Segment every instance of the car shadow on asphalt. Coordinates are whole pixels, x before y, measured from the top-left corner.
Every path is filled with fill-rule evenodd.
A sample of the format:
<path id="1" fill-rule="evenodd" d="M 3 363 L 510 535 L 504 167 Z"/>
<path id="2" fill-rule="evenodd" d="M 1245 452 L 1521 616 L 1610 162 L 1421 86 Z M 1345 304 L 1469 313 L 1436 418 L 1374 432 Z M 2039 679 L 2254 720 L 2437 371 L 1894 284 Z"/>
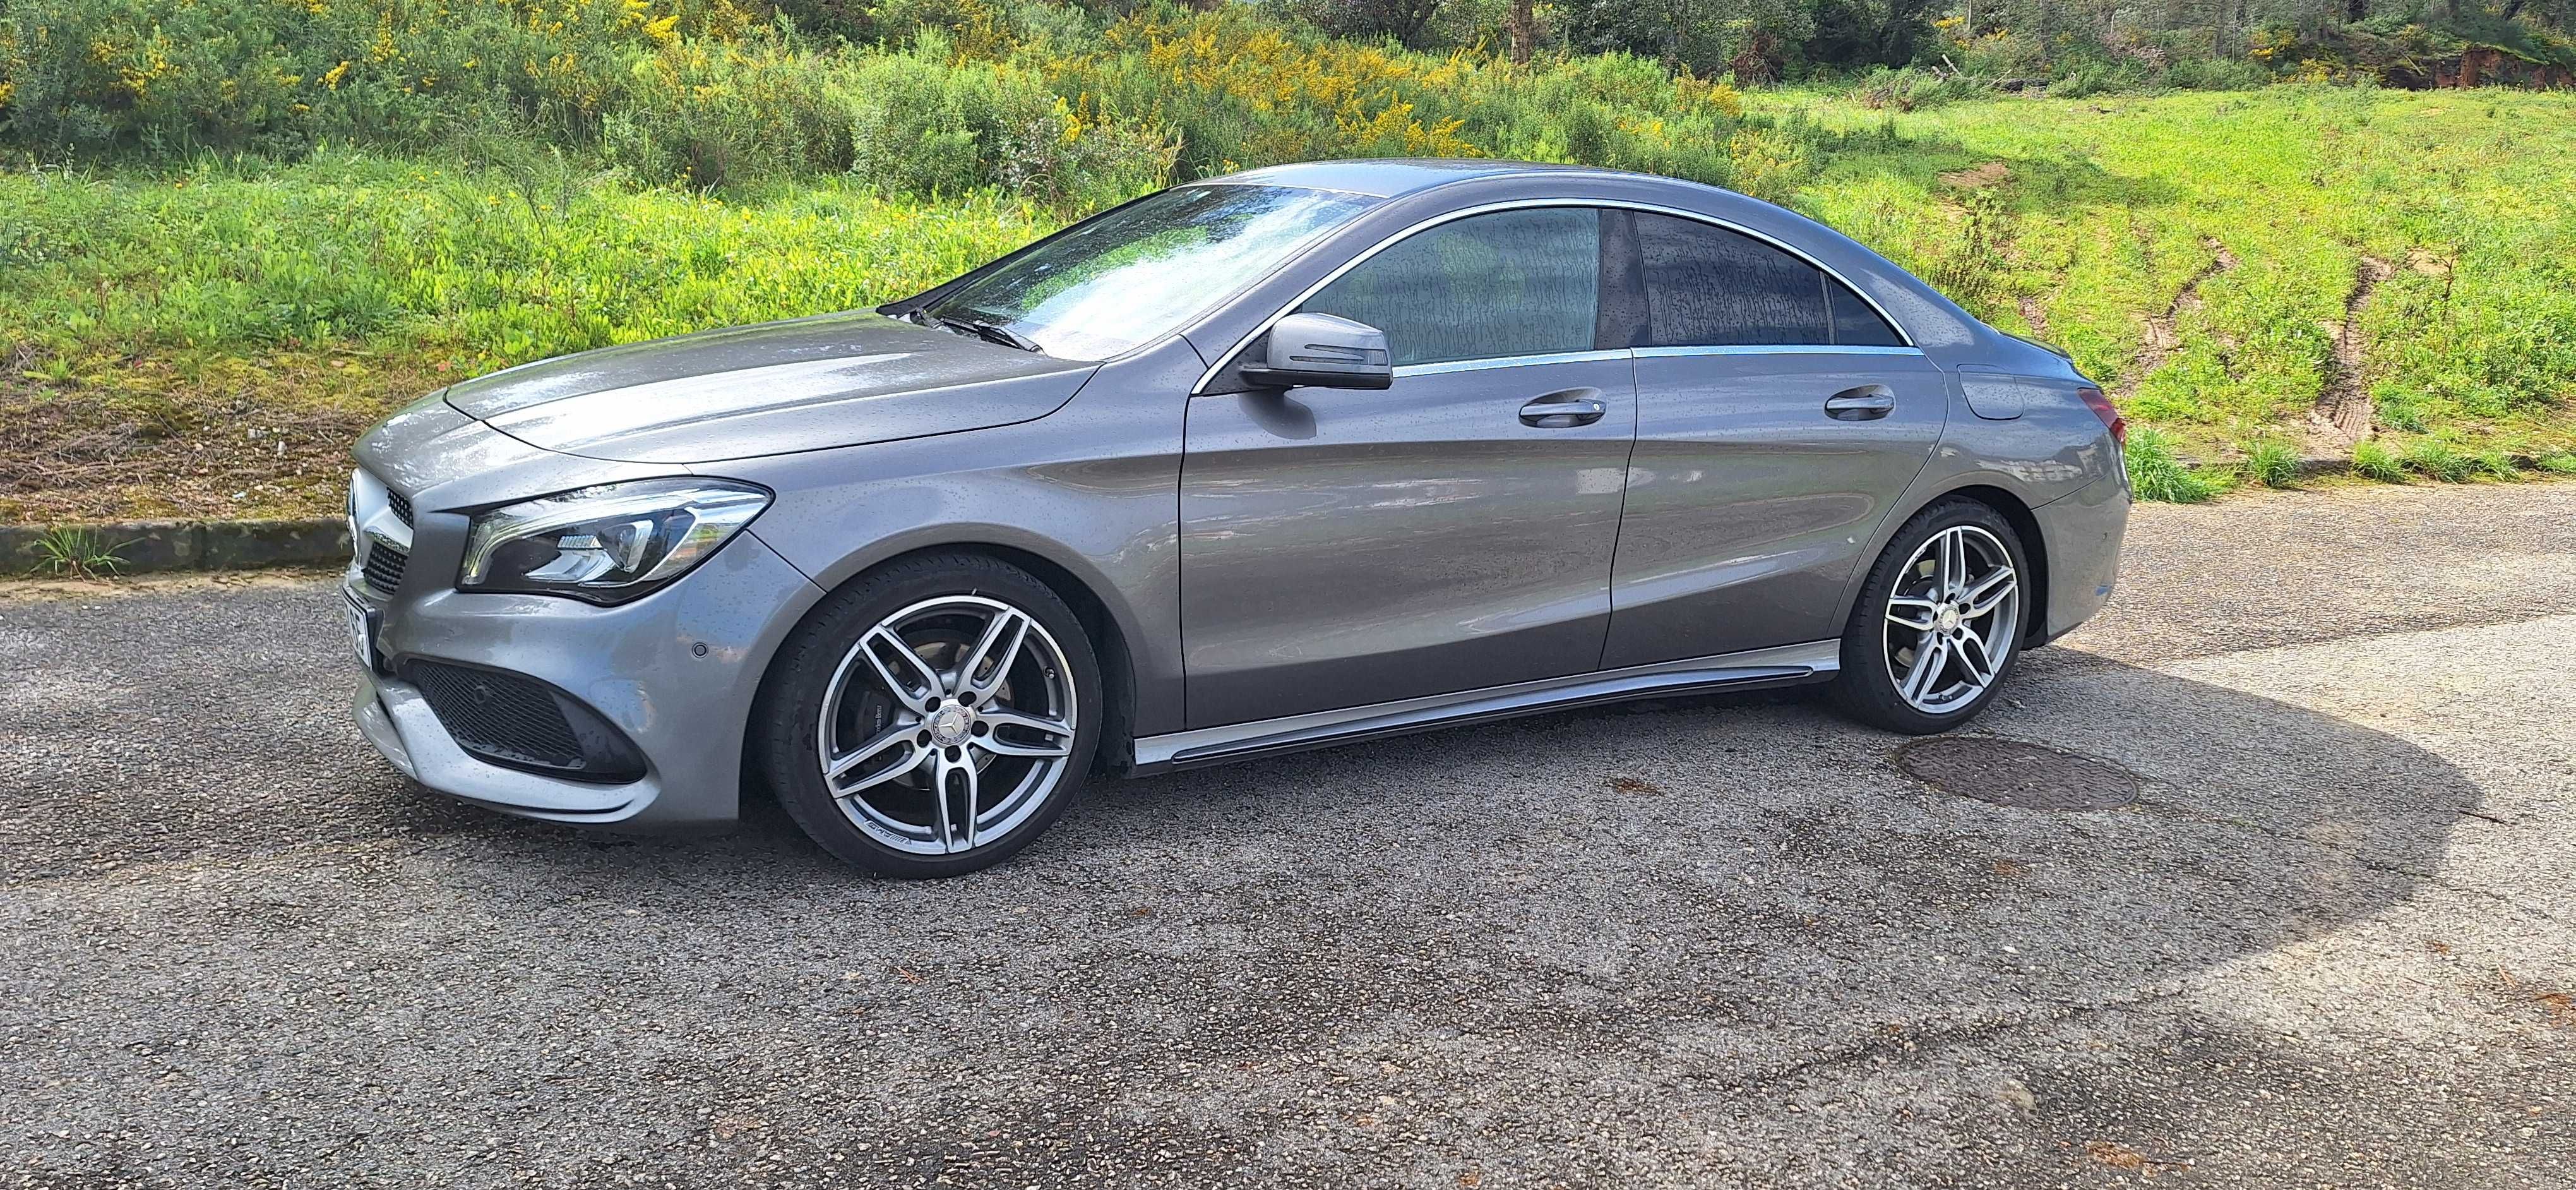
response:
<path id="1" fill-rule="evenodd" d="M 984 873 L 923 887 L 969 901 L 1086 872 L 1125 872 L 1141 885 L 1237 889 L 1321 879 L 1345 886 L 1439 884 L 1501 894 L 1481 873 L 1594 871 L 1689 884 L 1754 879 L 1802 888 L 1821 905 L 1911 902 L 1913 915 L 1955 904 L 1997 928 L 2053 937 L 2070 953 L 2124 954 L 2139 978 L 2187 971 L 2377 911 L 2438 865 L 2446 835 L 2481 792 L 2445 759 L 2390 733 L 2279 701 L 2066 650 L 2035 652 L 1970 735 L 2028 741 L 2110 762 L 2137 774 L 2140 797 L 2130 806 L 2076 814 L 2024 809 L 1942 793 L 1905 775 L 1894 761 L 1905 739 L 1849 724 L 1799 692 L 1680 698 L 1554 713 L 1139 780 L 1093 779 L 1063 822 L 1018 858 Z M 600 837 L 492 818 L 477 835 L 533 835 L 518 855 L 597 879 L 652 882 L 697 866 L 784 888 L 820 879 L 859 899 L 898 886 L 849 873 L 810 844 L 765 795 L 752 794 L 736 834 L 702 841 Z M 2147 928 L 2193 944 L 2146 961 L 2128 941 Z"/>
<path id="2" fill-rule="evenodd" d="M 1143 995 L 1187 1005 L 1179 1028 L 1278 1038 L 1382 1025 L 1401 1065 L 1449 1069 L 1455 1079 L 1502 1078 L 1500 1067 L 1441 1040 L 1536 1028 L 1587 1063 L 1658 1071 L 1740 1091 L 1783 1088 L 2025 1029 L 2069 1029 L 2099 1009 L 2153 1013 L 2191 979 L 2383 913 L 2417 893 L 2480 790 L 2444 758 L 2393 734 L 2300 706 L 2069 651 L 2035 653 L 1971 735 L 2029 741 L 2115 763 L 2139 779 L 2133 805 L 2074 813 L 2016 808 L 1934 790 L 1896 767 L 1901 739 L 1852 725 L 1794 694 L 1685 698 L 1552 714 L 1137 781 L 1097 780 L 1064 823 L 1008 865 L 932 884 L 870 880 L 839 868 L 763 801 L 730 839 L 609 844 L 548 831 L 546 844 L 509 849 L 546 884 L 685 914 L 694 888 L 750 895 L 802 920 L 827 906 L 832 946 L 915 972 L 1049 982 L 1068 1017 Z M 2268 1069 L 2293 1081 L 2301 1067 L 2260 1040 L 2201 1023 L 2097 1065 L 2012 1071 L 2052 1096 L 2037 1113 L 2001 1108 L 1991 1092 L 1930 1078 L 1885 1109 L 1973 1133 L 2006 1167 L 2050 1171 L 2104 1111 L 2177 1114 Z M 942 944 L 960 922 L 1004 922 L 1008 959 Z M 2199 1039 L 2149 1095 L 2131 1062 L 2165 1063 L 2178 1037 Z M 808 934 L 773 941 L 790 949 L 827 944 Z M 2308 1086 L 2305 1100 L 2330 1108 L 2336 1093 Z M 765 937 L 735 920 L 738 947 Z"/>

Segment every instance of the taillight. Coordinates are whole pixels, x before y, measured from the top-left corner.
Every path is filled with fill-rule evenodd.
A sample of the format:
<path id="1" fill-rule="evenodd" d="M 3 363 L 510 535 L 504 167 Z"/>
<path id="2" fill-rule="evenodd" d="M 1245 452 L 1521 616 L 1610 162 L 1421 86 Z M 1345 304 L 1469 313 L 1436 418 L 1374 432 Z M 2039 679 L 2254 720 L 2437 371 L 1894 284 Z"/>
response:
<path id="1" fill-rule="evenodd" d="M 2126 422 L 2113 403 L 2099 388 L 2087 386 L 2078 390 L 2079 397 L 2095 414 L 2108 429 L 2116 444 L 2125 447 Z"/>

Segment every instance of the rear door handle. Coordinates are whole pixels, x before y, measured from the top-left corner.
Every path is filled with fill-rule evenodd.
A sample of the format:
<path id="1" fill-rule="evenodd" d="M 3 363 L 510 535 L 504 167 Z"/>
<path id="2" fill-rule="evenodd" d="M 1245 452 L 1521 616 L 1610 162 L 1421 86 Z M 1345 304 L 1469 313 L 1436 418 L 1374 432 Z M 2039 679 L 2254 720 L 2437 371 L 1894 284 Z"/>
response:
<path id="1" fill-rule="evenodd" d="M 1590 425 L 1602 419 L 1608 411 L 1608 404 L 1601 399 L 1597 389 L 1584 388 L 1561 391 L 1534 398 L 1520 409 L 1519 418 L 1524 424 L 1537 428 L 1571 428 Z"/>
<path id="2" fill-rule="evenodd" d="M 1839 392 L 1826 400 L 1824 410 L 1828 416 L 1838 420 L 1854 421 L 1873 420 L 1885 417 L 1892 412 L 1895 402 L 1891 391 L 1882 385 L 1866 385 Z"/>

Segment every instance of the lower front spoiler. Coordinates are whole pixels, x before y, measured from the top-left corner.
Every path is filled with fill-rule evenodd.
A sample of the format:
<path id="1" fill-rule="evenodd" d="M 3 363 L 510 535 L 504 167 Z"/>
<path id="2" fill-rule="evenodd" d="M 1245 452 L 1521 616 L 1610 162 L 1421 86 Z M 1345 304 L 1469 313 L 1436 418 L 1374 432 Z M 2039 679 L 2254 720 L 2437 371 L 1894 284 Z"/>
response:
<path id="1" fill-rule="evenodd" d="M 567 780 L 495 765 L 465 752 L 445 729 L 417 688 L 387 676 L 368 675 L 358 689 L 352 710 L 362 734 L 394 767 L 430 790 L 513 815 L 555 822 L 653 832 L 704 833 L 732 825 L 730 814 L 690 819 L 652 811 L 667 804 L 655 774 L 624 784 L 608 785 Z"/>

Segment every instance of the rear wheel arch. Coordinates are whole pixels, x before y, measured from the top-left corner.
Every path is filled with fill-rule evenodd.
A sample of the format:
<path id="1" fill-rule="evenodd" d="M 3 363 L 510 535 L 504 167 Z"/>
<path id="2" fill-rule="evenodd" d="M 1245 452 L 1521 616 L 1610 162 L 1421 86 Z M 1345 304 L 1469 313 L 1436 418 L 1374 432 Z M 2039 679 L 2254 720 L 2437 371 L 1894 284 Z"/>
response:
<path id="1" fill-rule="evenodd" d="M 1898 532 L 1926 509 L 1946 499 L 1963 498 L 1986 505 L 2004 518 L 2018 537 L 2030 571 L 2025 584 L 2026 606 L 2032 609 L 2022 633 L 2022 642 L 2027 645 L 2044 639 L 2050 567 L 2044 535 L 2030 505 L 2004 487 L 1974 482 L 1929 492 L 1886 517 L 1880 535 L 1852 573 L 1836 623 L 1847 620 L 1878 557 L 1887 550 Z"/>
<path id="2" fill-rule="evenodd" d="M 2030 507 L 2007 490 L 1989 485 L 1969 485 L 1947 491 L 1925 502 L 1925 506 L 1940 499 L 1962 497 L 1975 500 L 1992 508 L 2011 525 L 2020 542 L 2029 570 L 2025 584 L 2025 606 L 2031 609 L 2021 636 L 2026 644 L 2044 637 L 2049 587 L 2049 562 L 2045 540 L 2039 522 Z"/>

